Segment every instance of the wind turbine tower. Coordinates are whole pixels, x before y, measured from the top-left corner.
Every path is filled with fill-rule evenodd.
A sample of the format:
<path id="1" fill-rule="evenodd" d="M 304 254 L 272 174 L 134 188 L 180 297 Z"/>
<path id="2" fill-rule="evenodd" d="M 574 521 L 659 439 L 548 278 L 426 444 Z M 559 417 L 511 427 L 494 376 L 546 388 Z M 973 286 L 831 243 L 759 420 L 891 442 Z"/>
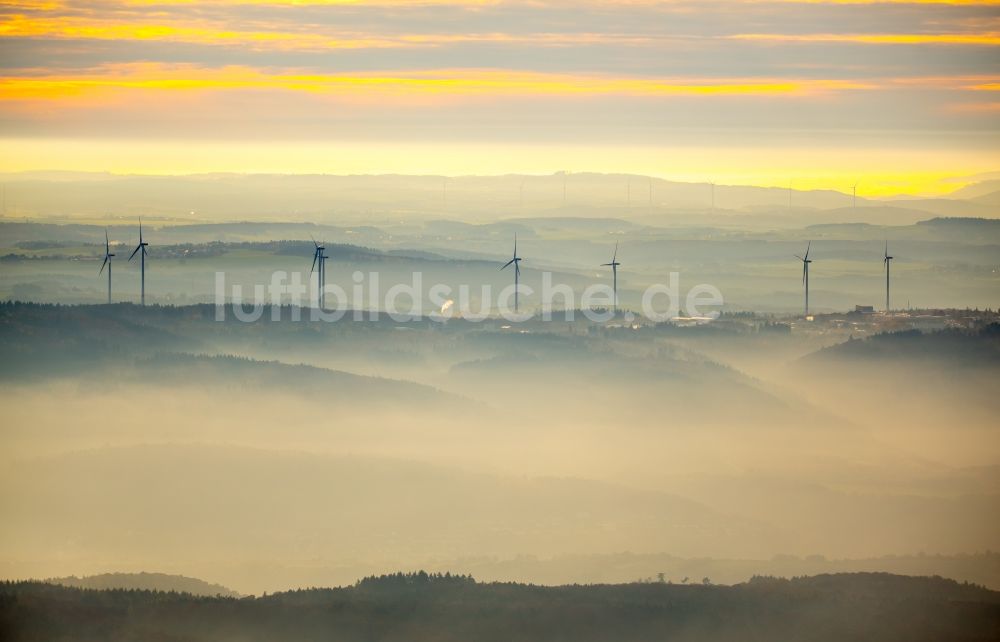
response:
<path id="1" fill-rule="evenodd" d="M 616 241 L 616 244 L 612 262 L 606 264 L 602 264 L 602 266 L 608 266 L 612 267 L 613 275 L 613 306 L 614 314 L 617 318 L 617 268 L 621 263 L 616 261 L 618 245 Z"/>
<path id="2" fill-rule="evenodd" d="M 99 274 L 101 274 L 106 266 L 108 271 L 108 304 L 112 303 L 111 294 L 111 280 L 112 282 L 111 258 L 116 255 L 110 252 L 110 245 L 107 230 L 106 228 L 106 250 L 103 263 Z"/>
<path id="3" fill-rule="evenodd" d="M 522 259 L 517 254 L 517 238 L 515 232 L 514 241 L 514 247 L 513 258 L 500 268 L 501 271 L 513 264 L 515 269 L 514 272 L 515 277 L 514 281 L 515 285 L 514 298 L 514 303 L 515 313 L 518 313 L 518 288 L 520 271 L 519 264 Z"/>
<path id="4" fill-rule="evenodd" d="M 146 248 L 149 243 L 144 242 L 142 234 L 141 217 L 139 220 L 139 243 L 130 256 L 129 261 L 138 253 L 141 252 L 140 257 L 141 279 L 141 305 L 145 306 L 145 258 L 148 254 Z M 109 279 L 110 277 L 110 267 L 109 269 Z"/>
<path id="5" fill-rule="evenodd" d="M 804 256 L 794 255 L 802 262 L 803 268 L 803 281 L 805 292 L 804 316 L 808 317 L 809 313 L 809 265 L 813 262 L 809 258 L 809 254 L 811 247 L 811 241 L 807 245 L 807 250 Z"/>
<path id="6" fill-rule="evenodd" d="M 325 298 L 324 294 L 325 284 L 325 261 L 328 257 L 324 254 L 325 250 L 325 246 L 319 244 L 313 239 L 315 248 L 313 261 L 310 273 L 316 272 L 318 267 L 317 286 L 318 284 L 318 305 L 321 310 L 325 309 Z"/>
<path id="7" fill-rule="evenodd" d="M 884 255 L 884 263 L 886 278 L 886 298 L 885 309 L 887 315 L 890 310 L 890 266 L 891 262 L 895 257 L 888 255 L 888 245 L 886 240 Z"/>

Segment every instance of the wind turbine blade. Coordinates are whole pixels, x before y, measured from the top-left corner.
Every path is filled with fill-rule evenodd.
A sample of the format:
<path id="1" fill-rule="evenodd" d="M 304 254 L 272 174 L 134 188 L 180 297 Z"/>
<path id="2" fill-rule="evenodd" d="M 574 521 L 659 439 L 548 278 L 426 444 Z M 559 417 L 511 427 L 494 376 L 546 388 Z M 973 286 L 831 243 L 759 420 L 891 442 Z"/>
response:
<path id="1" fill-rule="evenodd" d="M 518 276 L 519 278 L 520 272 L 519 263 L 517 263 L 515 264 L 515 268 L 516 276 Z"/>
<path id="2" fill-rule="evenodd" d="M 811 240 L 807 245 L 807 250 L 804 257 L 807 261 L 811 247 Z"/>
<path id="3" fill-rule="evenodd" d="M 139 217 L 139 228 L 140 244 L 141 244 L 143 239 L 142 236 L 142 230 L 141 217 Z"/>
<path id="4" fill-rule="evenodd" d="M 318 243 L 317 243 L 314 238 L 310 233 L 310 238 L 314 244 L 317 248 L 319 247 Z"/>
<path id="5" fill-rule="evenodd" d="M 806 263 L 803 263 L 803 275 L 802 279 L 803 281 L 803 285 L 806 281 L 807 277 L 808 268 Z"/>
<path id="6" fill-rule="evenodd" d="M 104 268 L 107 264 L 109 260 L 109 258 L 107 254 L 106 254 L 104 258 L 104 261 L 99 272 L 99 275 L 103 273 Z"/>
<path id="7" fill-rule="evenodd" d="M 798 255 L 794 255 L 797 259 L 804 262 L 805 259 L 802 257 Z"/>
<path id="8" fill-rule="evenodd" d="M 512 259 L 509 261 L 500 268 L 500 270 L 503 270 L 510 265 L 516 261 L 513 259 Z"/>
<path id="9" fill-rule="evenodd" d="M 110 249 L 109 240 L 107 229 L 106 230 L 106 255 L 110 253 Z"/>
<path id="10" fill-rule="evenodd" d="M 616 240 L 616 244 L 612 263 L 616 262 L 617 252 L 618 247 L 618 243 Z"/>
<path id="11" fill-rule="evenodd" d="M 131 261 L 135 254 L 139 252 L 140 250 L 144 249 L 143 245 L 139 244 L 131 254 L 129 257 L 128 261 Z"/>
<path id="12" fill-rule="evenodd" d="M 319 257 L 319 252 L 315 252 L 317 253 L 314 253 L 314 257 L 311 268 L 310 273 L 311 274 L 314 272 L 317 261 Z"/>

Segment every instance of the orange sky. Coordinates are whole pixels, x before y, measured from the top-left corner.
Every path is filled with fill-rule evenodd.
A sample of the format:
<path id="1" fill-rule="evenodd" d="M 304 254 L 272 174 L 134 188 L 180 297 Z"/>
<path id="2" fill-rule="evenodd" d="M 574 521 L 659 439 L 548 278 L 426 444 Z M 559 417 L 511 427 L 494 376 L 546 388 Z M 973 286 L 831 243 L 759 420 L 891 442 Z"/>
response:
<path id="1" fill-rule="evenodd" d="M 0 170 L 104 168 L 122 172 L 307 171 L 478 173 L 573 171 L 635 171 L 671 178 L 715 176 L 730 182 L 783 185 L 791 174 L 805 187 L 852 184 L 859 173 L 867 175 L 871 194 L 941 193 L 956 186 L 949 179 L 992 171 L 1000 166 L 1000 55 L 1000 2 L 673 1 L 586 0 L 582 2 L 433 1 L 411 2 L 226 0 L 214 2 L 111 0 L 99 2 L 1 0 L 0 134 L 5 148 Z M 339 150 L 350 150 L 350 159 L 329 157 Z"/>

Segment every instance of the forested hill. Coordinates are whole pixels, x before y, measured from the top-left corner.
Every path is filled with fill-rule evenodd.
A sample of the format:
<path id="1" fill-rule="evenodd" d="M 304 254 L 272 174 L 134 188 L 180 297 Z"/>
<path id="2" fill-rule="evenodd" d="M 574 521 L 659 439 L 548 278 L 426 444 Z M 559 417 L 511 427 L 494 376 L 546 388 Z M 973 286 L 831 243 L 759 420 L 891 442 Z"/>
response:
<path id="1" fill-rule="evenodd" d="M 92 380 L 100 373 L 117 381 L 219 390 L 279 391 L 306 396 L 322 393 L 328 399 L 359 403 L 370 401 L 413 409 L 414 405 L 446 404 L 453 409 L 474 408 L 469 400 L 413 382 L 360 375 L 313 366 L 260 360 L 228 354 L 212 354 L 216 349 L 198 333 L 198 328 L 215 328 L 213 306 L 142 308 L 138 306 L 65 306 L 0 302 L 0 382 L 36 381 L 51 378 L 76 378 Z M 305 324 L 286 323 L 285 332 L 310 332 Z M 262 324 L 263 331 L 278 326 Z"/>
<path id="2" fill-rule="evenodd" d="M 1000 324 L 992 323 L 976 331 L 960 329 L 949 329 L 926 333 L 916 330 L 910 330 L 882 333 L 863 339 L 855 339 L 826 348 L 804 357 L 804 361 L 830 360 L 871 361 L 910 360 L 927 360 L 964 365 L 1000 366 Z"/>
<path id="3" fill-rule="evenodd" d="M 1000 593 L 939 578 L 913 578 L 881 574 L 828 575 L 789 580 L 758 578 L 737 586 L 637 584 L 548 587 L 513 584 L 479 584 L 463 576 L 432 576 L 420 573 L 369 578 L 350 588 L 301 590 L 255 598 L 212 598 L 142 591 L 90 591 L 36 583 L 6 583 L 0 586 L 0 638 L 11 641 L 60 640 L 116 642 L 127 640 L 267 640 L 418 641 L 595 640 L 761 641 L 800 640 L 840 642 L 858 640 L 914 642 L 948 640 L 952 642 L 995 640 L 1000 627 Z"/>
<path id="4" fill-rule="evenodd" d="M 185 593 L 196 596 L 240 597 L 240 594 L 222 585 L 212 584 L 196 578 L 160 573 L 139 572 L 141 573 L 111 573 L 82 577 L 74 576 L 48 579 L 47 582 L 68 587 L 104 590 L 116 589 L 145 590 Z"/>

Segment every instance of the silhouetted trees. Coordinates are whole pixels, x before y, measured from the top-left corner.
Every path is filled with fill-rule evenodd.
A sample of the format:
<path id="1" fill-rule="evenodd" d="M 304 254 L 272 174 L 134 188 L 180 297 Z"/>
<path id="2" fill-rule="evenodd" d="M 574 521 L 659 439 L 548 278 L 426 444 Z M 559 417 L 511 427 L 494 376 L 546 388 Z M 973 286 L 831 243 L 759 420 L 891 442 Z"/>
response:
<path id="1" fill-rule="evenodd" d="M 505 583 L 478 584 L 469 576 L 416 572 L 367 577 L 348 588 L 297 590 L 254 598 L 207 597 L 136 590 L 84 590 L 34 582 L 0 583 L 0 639 L 13 642 L 56 640 L 119 642 L 127 640 L 283 640 L 457 641 L 628 640 L 809 640 L 818 642 L 851 640 L 967 642 L 993 640 L 1000 629 L 1000 593 L 935 577 L 907 577 L 884 574 L 843 574 L 791 579 L 756 577 L 746 584 L 731 586 L 700 585 L 679 586 L 656 582 L 615 585 L 545 587 Z"/>

